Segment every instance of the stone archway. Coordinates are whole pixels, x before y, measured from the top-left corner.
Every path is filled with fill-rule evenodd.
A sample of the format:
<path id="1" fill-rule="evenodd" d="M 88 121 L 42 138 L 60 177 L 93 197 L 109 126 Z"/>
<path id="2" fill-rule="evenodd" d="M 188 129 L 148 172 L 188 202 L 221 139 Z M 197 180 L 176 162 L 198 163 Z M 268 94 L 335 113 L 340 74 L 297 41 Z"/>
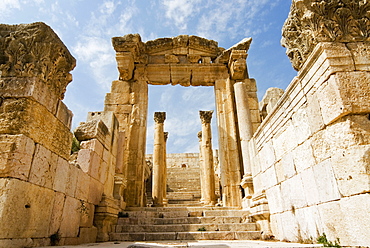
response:
<path id="1" fill-rule="evenodd" d="M 246 39 L 227 50 L 219 47 L 217 42 L 194 36 L 183 35 L 172 38 L 161 38 L 143 43 L 139 34 L 130 34 L 122 37 L 116 37 L 112 39 L 113 45 L 116 52 L 116 58 L 120 75 L 118 80 L 113 82 L 111 93 L 107 94 L 105 102 L 105 111 L 113 111 L 117 117 L 120 126 L 120 130 L 126 141 L 122 158 L 118 158 L 116 172 L 127 178 L 127 185 L 124 198 L 128 206 L 143 206 L 144 189 L 146 130 L 148 102 L 148 84 L 157 85 L 208 86 L 213 86 L 215 90 L 216 108 L 218 127 L 220 153 L 222 196 L 225 206 L 241 206 L 242 196 L 240 186 L 243 174 L 247 175 L 251 172 L 243 170 L 243 162 L 234 91 L 234 83 L 239 82 L 245 83 L 249 109 L 254 114 L 247 120 L 238 121 L 256 130 L 260 122 L 259 117 L 255 81 L 248 78 L 246 63 L 247 52 L 252 39 Z"/>

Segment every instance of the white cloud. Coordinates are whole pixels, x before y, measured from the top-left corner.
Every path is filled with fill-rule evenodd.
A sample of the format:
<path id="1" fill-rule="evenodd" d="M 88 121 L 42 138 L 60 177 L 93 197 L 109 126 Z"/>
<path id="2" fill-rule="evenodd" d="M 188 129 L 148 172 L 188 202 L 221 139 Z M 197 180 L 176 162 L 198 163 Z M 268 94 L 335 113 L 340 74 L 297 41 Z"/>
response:
<path id="1" fill-rule="evenodd" d="M 115 1 L 105 1 L 100 7 L 100 12 L 103 14 L 112 15 L 115 10 L 117 6 L 114 2 Z"/>
<path id="2" fill-rule="evenodd" d="M 176 26 L 181 30 L 186 30 L 187 28 L 187 22 L 189 17 L 195 12 L 199 9 L 196 5 L 202 1 L 200 0 L 163 0 L 162 4 L 163 4 L 166 10 L 166 17 L 171 20 L 174 21 Z"/>
<path id="3" fill-rule="evenodd" d="M 104 39 L 100 37 L 83 37 L 77 44 L 76 46 L 72 48 L 73 52 L 77 55 L 77 59 L 83 62 L 88 64 L 95 79 L 98 84 L 104 85 L 104 90 L 109 90 L 110 80 L 107 81 L 107 75 L 111 75 L 111 69 L 115 67 L 115 55 L 110 43 L 110 40 Z"/>
<path id="4" fill-rule="evenodd" d="M 20 5 L 19 0 L 1 0 L 0 3 L 0 18 L 4 18 L 10 14 L 13 9 L 20 9 Z"/>

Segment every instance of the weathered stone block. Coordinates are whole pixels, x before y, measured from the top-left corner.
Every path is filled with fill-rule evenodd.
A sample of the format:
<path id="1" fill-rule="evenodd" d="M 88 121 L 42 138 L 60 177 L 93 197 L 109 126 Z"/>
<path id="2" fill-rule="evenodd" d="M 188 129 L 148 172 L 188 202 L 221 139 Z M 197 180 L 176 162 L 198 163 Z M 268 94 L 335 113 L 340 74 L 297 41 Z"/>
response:
<path id="1" fill-rule="evenodd" d="M 82 203 L 81 201 L 71 197 L 67 196 L 66 198 L 62 216 L 62 220 L 60 228 L 60 235 L 63 237 L 77 237 L 79 231 L 80 219 L 81 219 Z"/>
<path id="2" fill-rule="evenodd" d="M 60 228 L 60 226 L 62 221 L 62 217 L 65 201 L 65 194 L 56 192 L 54 196 L 54 200 L 52 206 L 52 210 L 50 222 L 49 231 L 49 236 L 57 233 Z"/>
<path id="3" fill-rule="evenodd" d="M 90 140 L 82 141 L 80 145 L 81 149 L 89 149 L 93 151 L 100 157 L 104 156 L 103 155 L 103 150 L 104 148 L 100 141 L 99 141 L 96 139 L 92 139 Z"/>
<path id="4" fill-rule="evenodd" d="M 288 121 L 275 137 L 273 141 L 273 146 L 275 151 L 276 157 L 277 160 L 281 159 L 284 153 L 291 152 L 294 148 L 298 146 L 297 137 L 296 139 L 297 134 L 293 125 L 291 121 Z"/>
<path id="5" fill-rule="evenodd" d="M 273 165 L 276 159 L 275 156 L 275 151 L 271 141 L 267 142 L 266 142 L 261 150 L 258 154 L 259 159 L 262 172 L 268 168 Z"/>
<path id="6" fill-rule="evenodd" d="M 171 74 L 171 84 L 174 85 L 181 84 L 179 85 L 186 86 L 190 86 L 191 82 L 191 76 L 192 72 L 190 68 L 189 67 L 185 67 L 181 65 L 177 66 L 176 65 L 172 65 L 170 66 Z"/>
<path id="7" fill-rule="evenodd" d="M 96 242 L 97 232 L 98 231 L 96 227 L 91 227 L 87 228 L 80 228 L 79 235 L 79 243 L 81 244 L 94 243 Z"/>
<path id="8" fill-rule="evenodd" d="M 370 192 L 370 176 L 369 172 L 370 158 L 370 145 L 366 145 L 362 146 L 358 146 L 350 147 L 344 150 L 338 152 L 331 157 L 332 165 L 339 191 L 343 196 L 348 196 L 355 195 L 361 193 Z"/>
<path id="9" fill-rule="evenodd" d="M 328 159 L 314 166 L 313 169 L 315 180 L 319 194 L 320 202 L 326 202 L 336 200 L 341 198 L 340 192 L 339 192 L 337 184 L 332 167 L 332 163 L 331 159 Z"/>
<path id="10" fill-rule="evenodd" d="M 283 200 L 285 200 L 282 196 L 281 189 L 281 185 L 279 184 L 266 190 L 266 199 L 267 197 L 270 213 L 273 214 L 283 212 L 284 208 L 283 207 Z"/>
<path id="11" fill-rule="evenodd" d="M 19 98 L 15 99 L 5 99 L 0 109 L 0 134 L 24 134 L 33 140 L 33 141 L 42 145 L 46 148 L 61 156 L 66 159 L 69 159 L 72 139 L 72 135 L 69 129 L 42 105 L 29 99 L 23 98 Z"/>
<path id="12" fill-rule="evenodd" d="M 151 81 L 148 83 L 155 85 L 163 85 L 170 84 L 171 80 L 170 66 L 169 64 L 165 65 L 148 65 L 146 69 L 147 75 L 148 80 Z"/>
<path id="13" fill-rule="evenodd" d="M 131 97 L 129 92 L 127 93 L 107 93 L 105 99 L 104 104 L 110 105 L 115 104 L 123 105 L 131 103 L 130 102 L 130 97 Z"/>
<path id="14" fill-rule="evenodd" d="M 113 80 L 111 86 L 111 92 L 114 93 L 122 93 L 129 94 L 130 92 L 131 83 L 127 81 L 117 80 Z"/>
<path id="15" fill-rule="evenodd" d="M 48 237 L 49 233 L 49 225 L 53 206 L 54 192 L 48 189 L 26 182 L 15 179 L 5 179 L 0 179 L 0 239 L 16 239 L 34 237 Z"/>
<path id="16" fill-rule="evenodd" d="M 57 168 L 57 164 L 59 157 L 46 148 L 41 145 L 37 144 L 36 146 L 35 153 L 30 172 L 29 181 L 32 183 L 51 189 L 53 188 L 54 180 Z"/>
<path id="17" fill-rule="evenodd" d="M 310 167 L 300 173 L 302 179 L 303 187 L 303 193 L 301 194 L 304 194 L 307 201 L 308 206 L 311 206 L 320 202 L 320 195 L 318 189 L 318 187 L 315 180 L 315 176 L 312 167 Z"/>
<path id="18" fill-rule="evenodd" d="M 22 97 L 31 99 L 38 102 L 46 108 L 50 113 L 55 114 L 56 112 L 59 100 L 59 96 L 58 96 L 48 88 L 48 85 L 41 81 L 36 78 L 18 78 L 12 77 L 6 78 L 2 77 L 0 80 L 0 84 L 2 89 L 0 93 L 0 96 L 10 98 L 22 98 Z"/>
<path id="19" fill-rule="evenodd" d="M 98 139 L 103 145 L 105 144 L 109 144 L 110 133 L 107 126 L 106 126 L 102 120 L 96 119 L 97 120 L 92 120 L 85 123 L 80 124 L 80 126 L 76 128 L 74 132 L 76 137 L 79 141 L 83 141 L 91 139 Z"/>
<path id="20" fill-rule="evenodd" d="M 90 182 L 88 199 L 87 201 L 92 204 L 97 205 L 99 204 L 102 198 L 104 187 L 102 183 L 95 179 L 91 178 Z"/>
<path id="21" fill-rule="evenodd" d="M 66 189 L 67 183 L 69 180 L 68 175 L 69 177 L 70 166 L 68 161 L 64 159 L 59 157 L 57 164 L 53 186 L 53 189 L 56 191 L 64 193 L 66 192 Z"/>
<path id="22" fill-rule="evenodd" d="M 34 142 L 31 139 L 24 135 L 0 135 L 0 177 L 11 177 L 18 178 L 24 180 L 28 180 L 30 170 L 34 152 L 35 146 Z"/>
<path id="23" fill-rule="evenodd" d="M 134 65 L 134 58 L 132 53 L 130 52 L 116 52 L 116 56 L 117 66 L 120 73 L 120 79 L 123 80 L 129 80 L 131 79 L 133 75 Z"/>
<path id="24" fill-rule="evenodd" d="M 67 179 L 66 188 L 66 194 L 71 197 L 74 197 L 76 192 L 77 182 L 78 177 L 80 169 L 75 166 L 71 164 L 69 166 L 69 171 Z"/>
<path id="25" fill-rule="evenodd" d="M 99 179 L 100 175 L 99 174 L 99 168 L 102 164 L 102 160 L 96 152 L 92 150 L 88 149 L 80 149 L 78 153 L 77 162 L 80 167 L 81 167 L 82 171 L 86 173 L 92 177 L 96 179 Z"/>
<path id="26" fill-rule="evenodd" d="M 78 199 L 85 201 L 87 201 L 89 194 L 89 190 L 91 177 L 88 174 L 81 170 L 79 170 L 78 173 L 76 189 L 75 196 Z"/>
<path id="27" fill-rule="evenodd" d="M 295 241 L 314 240 L 320 235 L 324 232 L 322 225 L 322 222 L 317 206 L 310 206 L 312 207 L 307 207 L 295 210 L 295 214 L 299 229 L 299 235 Z"/>
<path id="28" fill-rule="evenodd" d="M 69 110 L 65 104 L 61 101 L 59 99 L 57 109 L 56 118 L 62 122 L 68 129 L 71 129 L 72 121 L 73 114 L 71 110 Z"/>
<path id="29" fill-rule="evenodd" d="M 94 213 L 95 207 L 93 204 L 83 201 L 81 201 L 81 206 L 79 210 L 81 213 L 79 226 L 82 227 L 92 227 L 93 225 Z"/>
<path id="30" fill-rule="evenodd" d="M 357 71 L 361 70 L 362 71 L 370 71 L 370 43 L 368 42 L 355 42 L 353 43 L 347 43 L 346 45 L 347 47 L 350 51 L 354 60 L 354 63 Z"/>
<path id="31" fill-rule="evenodd" d="M 315 158 L 313 154 L 313 150 L 311 144 L 311 140 L 307 140 L 307 141 L 297 147 L 296 148 L 292 153 L 294 164 L 295 170 L 299 173 L 310 167 L 311 167 L 316 164 Z"/>

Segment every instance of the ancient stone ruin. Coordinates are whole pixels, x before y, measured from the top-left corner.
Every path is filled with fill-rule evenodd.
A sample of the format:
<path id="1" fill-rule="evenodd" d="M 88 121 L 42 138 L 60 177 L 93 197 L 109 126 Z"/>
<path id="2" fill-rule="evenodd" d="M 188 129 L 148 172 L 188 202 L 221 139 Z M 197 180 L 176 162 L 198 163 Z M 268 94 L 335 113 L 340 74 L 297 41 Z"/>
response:
<path id="1" fill-rule="evenodd" d="M 219 48 L 217 42 L 194 36 L 181 36 L 142 42 L 138 33 L 112 38 L 120 78 L 112 83 L 111 93 L 106 93 L 104 111 L 88 113 L 87 120 L 71 132 L 72 113 L 62 102 L 66 87 L 71 81 L 70 71 L 75 67 L 75 60 L 51 28 L 42 23 L 18 25 L 0 25 L 0 247 L 29 247 L 76 244 L 100 241 L 133 240 L 270 239 L 301 242 L 315 241 L 323 236 L 344 246 L 368 246 L 370 242 L 370 53 L 370 2 L 363 0 L 293 0 L 289 16 L 284 26 L 282 43 L 298 74 L 285 91 L 275 88 L 269 89 L 258 103 L 256 80 L 249 78 L 246 61 L 251 39 L 245 39 L 229 49 Z M 166 141 L 169 134 L 164 132 L 166 112 L 155 112 L 154 154 L 145 155 L 147 114 L 149 84 L 156 85 L 209 86 L 215 89 L 216 112 L 201 110 L 199 122 L 199 154 L 166 154 Z M 212 117 L 217 120 L 220 150 L 215 152 L 211 147 L 210 124 Z M 71 156 L 71 144 L 76 144 Z"/>

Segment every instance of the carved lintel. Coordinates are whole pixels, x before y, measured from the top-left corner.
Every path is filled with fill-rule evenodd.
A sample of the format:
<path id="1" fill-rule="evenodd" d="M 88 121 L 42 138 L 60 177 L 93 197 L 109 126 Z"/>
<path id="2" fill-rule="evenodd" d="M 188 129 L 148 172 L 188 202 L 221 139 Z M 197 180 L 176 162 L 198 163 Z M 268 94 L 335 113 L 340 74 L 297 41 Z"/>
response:
<path id="1" fill-rule="evenodd" d="M 164 123 L 164 122 L 166 118 L 166 112 L 155 112 L 154 115 L 154 119 L 156 123 Z"/>
<path id="2" fill-rule="evenodd" d="M 209 111 L 199 111 L 200 117 L 203 125 L 205 123 L 210 123 L 211 121 L 212 116 L 213 112 L 213 110 Z"/>
<path id="3" fill-rule="evenodd" d="M 287 48 L 286 52 L 295 70 L 299 70 L 303 65 L 315 47 L 320 42 L 346 42 L 365 41 L 370 39 L 370 2 L 365 0 L 333 0 L 329 1 L 317 0 L 294 0 L 292 4 L 288 18 L 285 23 L 282 31 L 282 45 Z"/>

